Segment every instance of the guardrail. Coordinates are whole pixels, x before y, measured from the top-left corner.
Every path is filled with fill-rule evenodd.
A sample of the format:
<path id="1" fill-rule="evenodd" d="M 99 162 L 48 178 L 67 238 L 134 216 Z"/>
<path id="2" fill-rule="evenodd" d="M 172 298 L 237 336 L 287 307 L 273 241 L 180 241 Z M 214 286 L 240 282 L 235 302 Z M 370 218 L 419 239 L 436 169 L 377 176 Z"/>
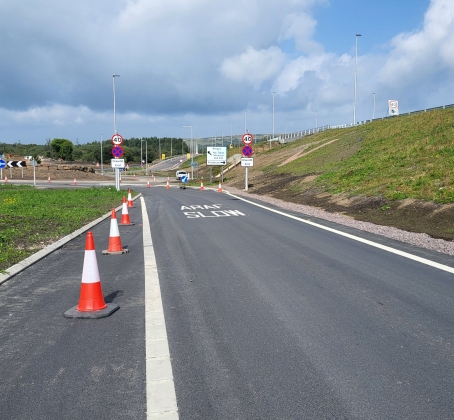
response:
<path id="1" fill-rule="evenodd" d="M 287 134 L 282 134 L 277 137 L 279 143 L 283 144 L 294 141 L 307 135 L 313 134 L 324 131 L 330 129 L 348 128 L 350 127 L 357 126 L 369 123 L 373 121 L 381 120 L 389 118 L 393 118 L 425 112 L 435 111 L 434 110 L 450 108 L 454 107 L 454 104 L 446 105 L 418 110 L 400 114 L 398 115 L 389 115 L 382 117 L 357 122 L 356 124 L 351 123 L 347 124 L 335 125 L 327 125 L 310 129 Z"/>

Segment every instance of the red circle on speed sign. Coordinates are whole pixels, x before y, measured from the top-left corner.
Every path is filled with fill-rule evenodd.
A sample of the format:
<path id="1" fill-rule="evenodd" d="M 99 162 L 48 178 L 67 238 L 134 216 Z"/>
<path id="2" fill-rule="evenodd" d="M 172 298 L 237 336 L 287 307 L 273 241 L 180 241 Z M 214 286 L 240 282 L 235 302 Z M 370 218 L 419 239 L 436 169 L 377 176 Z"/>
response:
<path id="1" fill-rule="evenodd" d="M 246 145 L 250 145 L 254 140 L 253 136 L 251 134 L 247 133 L 242 136 L 242 142 Z"/>
<path id="2" fill-rule="evenodd" d="M 115 134 L 111 137 L 111 141 L 114 146 L 121 146 L 119 145 L 123 144 L 124 139 L 123 138 L 120 134 Z"/>

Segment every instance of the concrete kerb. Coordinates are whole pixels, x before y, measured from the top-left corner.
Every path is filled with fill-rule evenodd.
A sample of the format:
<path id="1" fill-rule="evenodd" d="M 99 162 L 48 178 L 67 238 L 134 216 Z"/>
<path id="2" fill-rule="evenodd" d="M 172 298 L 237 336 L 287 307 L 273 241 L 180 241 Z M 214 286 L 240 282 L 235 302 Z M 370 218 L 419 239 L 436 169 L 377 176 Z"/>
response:
<path id="1" fill-rule="evenodd" d="M 46 256 L 60 248 L 67 243 L 109 217 L 111 217 L 112 213 L 111 211 L 99 218 L 66 236 L 52 244 L 26 258 L 20 262 L 10 267 L 5 270 L 6 274 L 0 272 L 0 285 L 7 281 L 14 276 Z M 131 200 L 134 201 L 139 198 L 142 194 L 140 193 Z M 116 212 L 122 209 L 122 204 L 116 208 Z"/>

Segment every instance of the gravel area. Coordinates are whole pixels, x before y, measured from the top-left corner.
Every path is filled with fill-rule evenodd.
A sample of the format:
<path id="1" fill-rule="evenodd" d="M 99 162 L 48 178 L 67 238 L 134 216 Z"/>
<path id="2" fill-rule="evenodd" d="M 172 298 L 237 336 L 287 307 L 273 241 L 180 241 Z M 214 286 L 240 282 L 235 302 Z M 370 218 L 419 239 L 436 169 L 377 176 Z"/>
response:
<path id="1" fill-rule="evenodd" d="M 414 233 L 405 231 L 392 227 L 377 225 L 372 223 L 359 221 L 349 218 L 340 214 L 332 213 L 317 208 L 299 204 L 287 202 L 268 196 L 254 194 L 232 187 L 228 186 L 224 189 L 232 194 L 255 199 L 274 205 L 281 208 L 301 213 L 305 215 L 314 217 L 326 220 L 386 237 L 428 249 L 440 252 L 445 254 L 454 255 L 454 242 L 450 242 L 440 239 L 435 239 L 424 233 Z"/>

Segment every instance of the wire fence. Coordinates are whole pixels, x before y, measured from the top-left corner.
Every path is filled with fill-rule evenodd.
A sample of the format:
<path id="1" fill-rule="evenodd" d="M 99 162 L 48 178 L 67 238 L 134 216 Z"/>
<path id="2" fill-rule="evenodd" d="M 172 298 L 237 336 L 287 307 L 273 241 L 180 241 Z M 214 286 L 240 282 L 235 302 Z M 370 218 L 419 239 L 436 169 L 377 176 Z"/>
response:
<path id="1" fill-rule="evenodd" d="M 373 121 L 381 120 L 389 118 L 393 118 L 425 112 L 428 112 L 441 109 L 445 109 L 454 107 L 454 104 L 450 104 L 437 107 L 428 108 L 420 110 L 413 111 L 396 115 L 388 115 L 384 117 L 377 118 L 366 120 L 360 121 L 355 124 L 351 123 L 350 124 L 332 125 L 328 125 L 295 132 L 286 134 L 282 134 L 270 140 L 278 141 L 282 144 L 294 141 L 305 136 L 316 133 L 325 131 L 331 129 L 336 129 L 347 128 L 361 125 L 369 123 Z"/>

